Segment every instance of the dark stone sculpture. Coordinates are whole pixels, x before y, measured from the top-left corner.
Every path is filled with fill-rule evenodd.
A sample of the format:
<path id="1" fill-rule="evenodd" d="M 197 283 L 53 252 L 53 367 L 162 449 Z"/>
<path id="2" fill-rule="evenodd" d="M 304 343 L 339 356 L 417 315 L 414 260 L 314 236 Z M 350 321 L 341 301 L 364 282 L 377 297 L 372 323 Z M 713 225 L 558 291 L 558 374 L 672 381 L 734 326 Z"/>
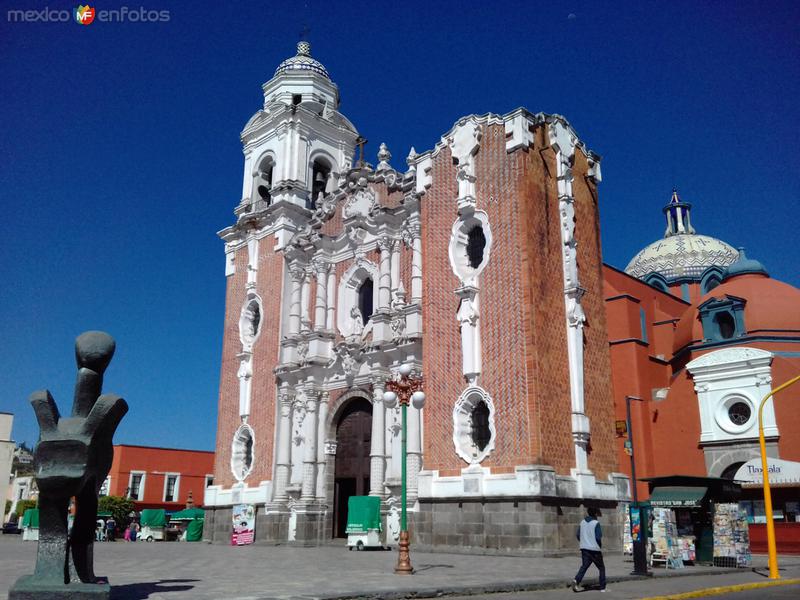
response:
<path id="1" fill-rule="evenodd" d="M 71 417 L 61 417 L 54 400 L 47 389 L 35 392 L 29 397 L 40 427 L 40 437 L 34 452 L 35 475 L 39 490 L 39 539 L 35 574 L 21 577 L 10 590 L 9 600 L 41 600 L 45 598 L 110 598 L 109 582 L 100 582 L 94 573 L 93 551 L 99 490 L 109 472 L 113 457 L 112 436 L 129 407 L 123 398 L 110 394 L 101 395 L 104 372 L 114 354 L 115 344 L 113 338 L 104 332 L 88 331 L 77 337 L 75 348 L 78 371 Z M 69 502 L 75 497 L 75 518 L 69 535 L 67 521 Z"/>

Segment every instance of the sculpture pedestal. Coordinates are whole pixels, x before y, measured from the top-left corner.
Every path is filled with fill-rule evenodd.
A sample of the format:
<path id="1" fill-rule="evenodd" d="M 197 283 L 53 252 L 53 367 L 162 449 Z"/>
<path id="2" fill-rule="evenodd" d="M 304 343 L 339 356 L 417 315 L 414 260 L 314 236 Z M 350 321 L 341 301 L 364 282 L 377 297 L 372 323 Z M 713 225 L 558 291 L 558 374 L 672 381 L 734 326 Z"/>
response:
<path id="1" fill-rule="evenodd" d="M 110 600 L 111 594 L 111 587 L 109 583 L 75 583 L 65 584 L 41 582 L 32 575 L 24 575 L 17 580 L 9 591 L 8 600 Z"/>

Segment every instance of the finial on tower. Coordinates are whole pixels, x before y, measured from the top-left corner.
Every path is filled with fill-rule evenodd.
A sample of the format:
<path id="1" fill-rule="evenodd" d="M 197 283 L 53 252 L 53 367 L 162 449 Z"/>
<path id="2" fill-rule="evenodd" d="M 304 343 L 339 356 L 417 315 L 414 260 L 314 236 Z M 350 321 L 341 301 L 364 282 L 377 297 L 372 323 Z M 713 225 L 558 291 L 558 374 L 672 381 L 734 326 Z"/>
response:
<path id="1" fill-rule="evenodd" d="M 663 209 L 667 222 L 667 226 L 664 237 L 670 237 L 674 235 L 687 234 L 696 234 L 695 229 L 691 226 L 690 216 L 691 204 L 681 201 L 676 188 L 673 187 L 671 198 L 669 202 Z"/>
<path id="2" fill-rule="evenodd" d="M 309 42 L 304 40 L 300 40 L 297 45 L 297 56 L 306 56 L 311 57 L 311 46 Z"/>

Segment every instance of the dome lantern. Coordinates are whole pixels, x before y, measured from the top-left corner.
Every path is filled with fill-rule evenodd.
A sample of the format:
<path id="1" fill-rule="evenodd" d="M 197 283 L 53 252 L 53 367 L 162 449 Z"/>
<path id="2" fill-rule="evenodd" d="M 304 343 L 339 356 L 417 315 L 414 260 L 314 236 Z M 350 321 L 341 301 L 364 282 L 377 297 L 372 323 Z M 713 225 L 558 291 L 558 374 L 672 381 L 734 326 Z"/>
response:
<path id="1" fill-rule="evenodd" d="M 667 222 L 667 226 L 664 237 L 668 237 L 681 234 L 695 234 L 695 229 L 692 227 L 690 218 L 691 204 L 681 201 L 678 195 L 676 188 L 673 188 L 671 200 L 663 209 Z"/>

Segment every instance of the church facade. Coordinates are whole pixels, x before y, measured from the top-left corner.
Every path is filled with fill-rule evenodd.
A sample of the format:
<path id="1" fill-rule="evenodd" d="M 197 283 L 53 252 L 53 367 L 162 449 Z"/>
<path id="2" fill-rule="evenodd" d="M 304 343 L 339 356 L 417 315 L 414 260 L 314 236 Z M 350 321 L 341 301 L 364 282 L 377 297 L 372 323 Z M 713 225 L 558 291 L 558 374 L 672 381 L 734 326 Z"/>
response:
<path id="1" fill-rule="evenodd" d="M 345 535 L 347 498 L 356 494 L 381 497 L 387 544 L 397 539 L 401 465 L 399 408 L 387 408 L 382 401 L 385 386 L 405 363 L 423 383 L 427 401 L 423 409 L 408 408 L 408 486 L 412 541 L 418 545 L 500 551 L 555 552 L 574 548 L 574 527 L 588 505 L 601 507 L 611 550 L 621 545 L 620 507 L 629 497 L 629 479 L 619 469 L 599 227 L 600 157 L 586 147 L 564 117 L 520 110 L 504 115 L 466 116 L 453 125 L 430 151 L 410 152 L 401 171 L 391 165 L 391 152 L 382 144 L 374 168 L 355 152 L 364 145 L 355 127 L 339 110 L 338 88 L 302 41 L 295 56 L 284 61 L 264 87 L 264 105 L 245 126 L 242 200 L 234 209 L 235 223 L 220 232 L 225 245 L 227 287 L 214 482 L 205 493 L 206 539 L 229 543 L 232 505 L 255 505 L 257 542 L 314 544 Z"/>

